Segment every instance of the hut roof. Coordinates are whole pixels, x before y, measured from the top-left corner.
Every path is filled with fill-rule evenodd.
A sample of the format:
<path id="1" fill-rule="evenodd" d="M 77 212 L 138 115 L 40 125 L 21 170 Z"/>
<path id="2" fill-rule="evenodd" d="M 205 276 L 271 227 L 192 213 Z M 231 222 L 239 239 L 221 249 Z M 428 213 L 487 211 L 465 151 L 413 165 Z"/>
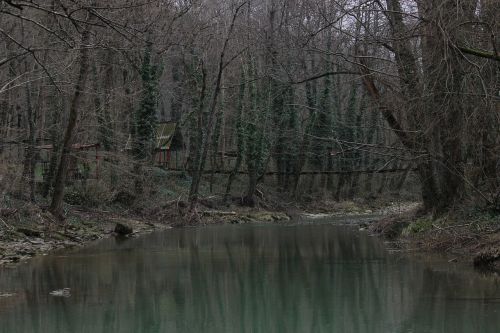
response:
<path id="1" fill-rule="evenodd" d="M 155 149 L 166 150 L 170 149 L 171 144 L 173 139 L 176 128 L 176 123 L 174 122 L 165 122 L 163 123 L 159 123 L 157 127 Z"/>
<path id="2" fill-rule="evenodd" d="M 169 150 L 175 133 L 177 122 L 163 122 L 158 124 L 156 129 L 155 144 L 155 150 Z M 132 150 L 132 138 L 130 134 L 125 147 L 125 150 Z"/>

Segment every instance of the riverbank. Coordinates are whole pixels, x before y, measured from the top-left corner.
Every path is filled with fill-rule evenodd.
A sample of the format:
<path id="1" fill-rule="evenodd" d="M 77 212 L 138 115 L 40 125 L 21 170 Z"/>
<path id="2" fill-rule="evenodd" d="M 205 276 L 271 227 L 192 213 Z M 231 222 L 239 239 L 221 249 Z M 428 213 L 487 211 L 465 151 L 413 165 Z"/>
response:
<path id="1" fill-rule="evenodd" d="M 50 214 L 43 209 L 36 206 L 32 205 L 18 210 L 0 210 L 0 265 L 13 265 L 24 262 L 35 256 L 47 254 L 55 250 L 83 246 L 98 240 L 114 236 L 132 237 L 158 230 L 170 228 L 169 224 L 148 221 L 131 215 L 99 210 L 87 210 L 77 207 L 72 208 L 67 211 L 67 218 L 65 223 L 56 222 Z"/>
<path id="2" fill-rule="evenodd" d="M 117 236 L 123 233 L 131 233 L 124 237 L 133 237 L 159 230 L 176 227 L 212 224 L 287 223 L 299 217 L 319 218 L 333 216 L 376 216 L 407 211 L 417 204 L 413 203 L 349 201 L 340 202 L 316 201 L 311 204 L 292 205 L 278 204 L 267 204 L 260 207 L 249 208 L 234 204 L 225 204 L 217 197 L 208 197 L 201 200 L 198 209 L 193 214 L 188 211 L 186 202 L 179 200 L 170 201 L 159 207 L 138 212 L 129 210 L 120 206 L 111 206 L 104 209 L 91 208 L 75 205 L 66 205 L 66 220 L 63 224 L 55 221 L 52 215 L 40 206 L 21 201 L 15 203 L 15 208 L 0 208 L 0 265 L 13 265 L 24 262 L 37 255 L 45 255 L 55 250 L 67 248 L 84 246 L 97 240 Z"/>
<path id="3" fill-rule="evenodd" d="M 137 213 L 117 206 L 108 209 L 86 208 L 79 206 L 66 205 L 66 221 L 62 224 L 54 220 L 50 213 L 38 206 L 25 202 L 16 209 L 0 209 L 0 265 L 13 265 L 24 262 L 37 255 L 45 255 L 58 249 L 84 246 L 97 240 L 112 237 L 133 237 L 167 228 L 214 224 L 273 223 L 286 224 L 301 218 L 314 220 L 341 216 L 352 217 L 352 223 L 358 224 L 361 229 L 385 238 L 393 250 L 409 252 L 434 253 L 445 255 L 448 260 L 468 263 L 484 270 L 500 272 L 500 216 L 481 212 L 466 216 L 462 213 L 435 220 L 428 216 L 418 215 L 419 204 L 414 202 L 374 201 L 346 201 L 342 202 L 326 201 L 288 205 L 267 205 L 251 208 L 233 204 L 224 204 L 218 197 L 208 197 L 200 200 L 199 208 L 193 213 L 188 211 L 186 202 L 180 200 L 167 202 L 165 205 Z"/>
<path id="4" fill-rule="evenodd" d="M 104 240 L 83 249 L 61 251 L 29 262 L 12 269 L 0 269 L 0 332 L 107 332 L 136 333 L 140 331 L 217 333 L 222 332 L 241 332 L 241 326 L 247 330 L 265 332 L 269 327 L 286 333 L 319 331 L 380 333 L 405 331 L 422 332 L 498 332 L 500 290 L 496 276 L 479 274 L 461 264 L 448 264 L 435 256 L 391 253 L 378 238 L 344 225 L 355 219 L 333 218 L 317 221 L 306 220 L 302 223 L 255 225 L 220 225 L 208 227 L 176 228 L 123 241 L 112 239 Z"/>
<path id="5" fill-rule="evenodd" d="M 135 214 L 125 209 L 121 210 L 115 207 L 108 210 L 86 208 L 79 206 L 66 206 L 66 220 L 62 223 L 55 220 L 51 214 L 39 206 L 26 202 L 16 205 L 20 208 L 0 209 L 0 266 L 12 266 L 26 261 L 34 256 L 45 255 L 55 250 L 83 246 L 101 239 L 112 237 L 134 237 L 145 234 L 174 227 L 193 225 L 192 217 L 188 219 L 184 210 L 186 206 L 185 202 L 171 203 L 159 209 L 141 214 Z M 282 222 L 289 221 L 290 217 L 283 212 L 227 207 L 230 209 L 220 210 L 201 205 L 200 210 L 196 212 L 196 224 L 235 223 L 268 222 Z"/>
<path id="6" fill-rule="evenodd" d="M 449 262 L 464 262 L 482 271 L 500 274 L 500 216 L 497 212 L 484 211 L 455 212 L 434 220 L 430 215 L 422 215 L 415 210 L 400 214 L 387 216 L 368 226 L 368 230 L 373 234 L 378 235 L 386 239 L 395 250 L 408 252 L 438 254 L 445 256 Z"/>

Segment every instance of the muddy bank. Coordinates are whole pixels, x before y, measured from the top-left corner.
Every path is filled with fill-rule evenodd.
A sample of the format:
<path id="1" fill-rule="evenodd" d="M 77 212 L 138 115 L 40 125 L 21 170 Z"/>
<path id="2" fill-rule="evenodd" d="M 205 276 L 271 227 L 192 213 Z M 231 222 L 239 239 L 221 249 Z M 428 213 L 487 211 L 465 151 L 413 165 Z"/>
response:
<path id="1" fill-rule="evenodd" d="M 31 215 L 26 216 L 27 212 L 16 213 L 7 220 L 3 217 L 0 228 L 0 265 L 11 265 L 23 262 L 37 255 L 45 255 L 52 251 L 60 249 L 83 246 L 89 243 L 102 239 L 115 236 L 120 237 L 133 237 L 160 229 L 171 228 L 167 223 L 152 222 L 132 216 L 122 216 L 118 214 L 101 211 L 87 211 L 76 209 L 71 210 L 65 223 L 61 224 L 54 221 L 50 214 L 32 207 L 30 211 Z"/>
<path id="2" fill-rule="evenodd" d="M 500 274 L 500 215 L 493 212 L 477 212 L 466 215 L 462 213 L 447 216 L 437 219 L 427 215 L 421 216 L 415 210 L 407 213 L 387 216 L 369 225 L 368 229 L 371 233 L 384 237 L 396 251 L 414 252 L 444 255 L 450 262 L 464 262 L 477 268 L 478 270 Z"/>
<path id="3" fill-rule="evenodd" d="M 380 216 L 412 209 L 417 204 L 407 203 L 365 204 L 351 201 L 343 202 L 323 202 L 308 206 L 255 207 L 251 208 L 234 205 L 221 204 L 217 199 L 203 199 L 196 211 L 189 213 L 186 202 L 176 201 L 167 203 L 163 206 L 133 214 L 126 210 L 112 209 L 107 210 L 89 209 L 78 206 L 67 206 L 66 221 L 62 224 L 57 222 L 49 213 L 39 206 L 27 204 L 19 209 L 0 209 L 0 265 L 11 265 L 23 262 L 37 255 L 44 255 L 58 249 L 83 246 L 97 240 L 115 236 L 132 237 L 166 228 L 215 224 L 275 223 L 283 224 L 290 223 L 300 218 L 304 218 L 312 220 L 342 216 L 351 217 L 352 223 L 356 223 L 364 227 L 375 220 L 372 216 Z"/>
<path id="4" fill-rule="evenodd" d="M 230 207 L 225 209 L 209 208 L 202 206 L 194 213 L 195 217 L 189 216 L 177 207 L 171 205 L 161 209 L 139 215 L 114 211 L 92 210 L 79 207 L 72 207 L 67 210 L 66 221 L 62 223 L 57 222 L 49 213 L 37 206 L 31 205 L 23 209 L 9 210 L 4 209 L 0 211 L 0 265 L 13 265 L 23 262 L 37 255 L 45 255 L 52 251 L 60 249 L 83 246 L 100 239 L 112 237 L 133 237 L 158 230 L 162 230 L 174 227 L 228 223 L 234 224 L 255 223 L 282 223 L 290 221 L 291 217 L 284 212 L 236 207 Z"/>

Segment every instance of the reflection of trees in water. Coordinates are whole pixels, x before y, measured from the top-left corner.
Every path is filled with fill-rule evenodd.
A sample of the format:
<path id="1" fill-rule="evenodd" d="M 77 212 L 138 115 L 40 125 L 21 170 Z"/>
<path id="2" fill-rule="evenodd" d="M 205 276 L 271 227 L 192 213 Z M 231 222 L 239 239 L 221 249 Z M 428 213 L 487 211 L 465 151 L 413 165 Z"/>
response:
<path id="1" fill-rule="evenodd" d="M 486 296 L 498 291 L 493 284 L 464 285 L 463 277 L 450 273 L 435 273 L 424 270 L 421 265 L 388 257 L 376 240 L 357 233 L 328 226 L 286 227 L 238 227 L 182 229 L 117 244 L 106 242 L 94 249 L 85 250 L 63 259 L 41 261 L 9 271 L 0 280 L 0 290 L 6 285 L 26 290 L 26 301 L 12 313 L 0 314 L 0 332 L 285 332 L 359 332 L 424 331 L 434 327 L 438 333 L 443 327 L 460 333 L 460 328 L 481 324 L 472 314 L 494 312 L 485 304 L 449 302 L 450 295 Z M 64 299 L 49 297 L 47 292 L 63 287 L 72 287 L 72 298 Z M 489 324 L 495 323 L 495 318 L 490 318 Z M 485 322 L 482 332 L 488 332 Z"/>
<path id="2" fill-rule="evenodd" d="M 401 326 L 401 332 L 413 331 L 418 332 L 471 332 L 498 333 L 500 326 L 500 318 L 499 314 L 500 306 L 500 286 L 492 280 L 487 283 L 479 283 L 480 279 L 458 276 L 452 272 L 432 270 L 426 267 L 420 274 L 421 285 L 425 286 L 415 300 L 414 310 L 408 316 Z"/>

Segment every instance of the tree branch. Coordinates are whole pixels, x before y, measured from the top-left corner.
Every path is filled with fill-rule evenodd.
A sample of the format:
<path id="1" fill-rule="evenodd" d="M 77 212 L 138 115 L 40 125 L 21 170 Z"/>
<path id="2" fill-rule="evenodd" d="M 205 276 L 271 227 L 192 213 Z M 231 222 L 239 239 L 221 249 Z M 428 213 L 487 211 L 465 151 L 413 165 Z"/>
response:
<path id="1" fill-rule="evenodd" d="M 492 59 L 490 60 L 500 61 L 500 56 L 497 54 L 484 50 L 459 46 L 456 47 L 461 51 L 461 52 L 479 57 L 483 58 Z"/>
<path id="2" fill-rule="evenodd" d="M 19 4 L 14 3 L 10 0 L 4 0 L 5 3 L 17 9 L 22 10 L 23 10 L 23 7 Z"/>
<path id="3" fill-rule="evenodd" d="M 321 74 L 315 75 L 311 77 L 297 81 L 293 81 L 289 83 L 295 85 L 306 83 L 307 82 L 316 80 L 327 76 L 338 75 L 355 75 L 359 74 L 359 72 L 351 71 L 332 71 L 330 72 L 326 72 Z"/>

